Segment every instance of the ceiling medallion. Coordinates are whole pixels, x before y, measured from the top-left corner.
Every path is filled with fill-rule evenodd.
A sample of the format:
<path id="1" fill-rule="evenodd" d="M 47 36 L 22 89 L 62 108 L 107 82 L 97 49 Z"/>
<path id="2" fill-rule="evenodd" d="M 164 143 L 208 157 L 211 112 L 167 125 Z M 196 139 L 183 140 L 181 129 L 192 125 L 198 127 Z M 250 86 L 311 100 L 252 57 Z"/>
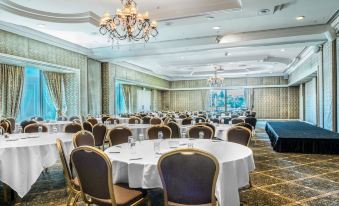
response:
<path id="1" fill-rule="evenodd" d="M 210 87 L 214 88 L 218 88 L 219 86 L 219 88 L 224 86 L 224 78 L 220 77 L 217 76 L 217 72 L 224 70 L 220 67 L 222 66 L 215 66 L 214 69 L 214 76 L 208 78 L 207 82 L 209 86 Z"/>
<path id="2" fill-rule="evenodd" d="M 157 26 L 157 21 L 150 21 L 148 12 L 143 13 L 139 13 L 137 9 L 137 5 L 134 0 L 121 0 L 122 6 L 123 4 L 123 9 L 117 9 L 116 13 L 113 17 L 107 12 L 101 17 L 100 24 L 100 28 L 99 30 L 102 35 L 108 35 L 108 38 L 114 43 L 115 40 L 123 40 L 127 39 L 130 41 L 135 41 L 144 40 L 144 42 L 148 42 L 151 37 L 155 37 L 158 35 Z"/>

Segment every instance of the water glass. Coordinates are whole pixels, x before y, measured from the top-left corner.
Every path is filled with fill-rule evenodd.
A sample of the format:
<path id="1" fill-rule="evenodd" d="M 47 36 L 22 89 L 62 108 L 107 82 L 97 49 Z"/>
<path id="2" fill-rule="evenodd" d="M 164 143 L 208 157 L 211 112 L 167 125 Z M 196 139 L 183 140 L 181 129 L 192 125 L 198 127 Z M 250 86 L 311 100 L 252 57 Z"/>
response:
<path id="1" fill-rule="evenodd" d="M 203 131 L 200 131 L 199 134 L 199 139 L 204 139 L 204 135 L 205 135 Z"/>
<path id="2" fill-rule="evenodd" d="M 190 148 L 193 148 L 194 147 L 193 142 L 194 141 L 189 141 L 187 145 L 189 149 Z"/>
<path id="3" fill-rule="evenodd" d="M 181 137 L 182 138 L 186 138 L 186 132 L 182 132 Z"/>
<path id="4" fill-rule="evenodd" d="M 139 135 L 139 139 L 138 137 L 139 141 L 143 141 L 144 140 L 144 136 L 141 132 Z"/>
<path id="5" fill-rule="evenodd" d="M 138 124 L 138 120 L 135 120 L 135 124 Z"/>
<path id="6" fill-rule="evenodd" d="M 160 131 L 158 133 L 158 139 L 163 139 L 163 133 L 164 132 Z"/>
<path id="7" fill-rule="evenodd" d="M 135 152 L 135 146 L 136 144 L 134 139 L 133 136 L 129 136 L 128 139 L 128 143 L 130 147 L 131 153 L 134 154 Z"/>
<path id="8" fill-rule="evenodd" d="M 40 134 L 43 130 L 42 126 L 40 124 L 38 127 L 38 131 Z"/>
<path id="9" fill-rule="evenodd" d="M 115 119 L 114 121 L 114 126 L 116 126 L 117 125 L 117 121 Z"/>
<path id="10" fill-rule="evenodd" d="M 154 152 L 155 154 L 159 154 L 160 152 L 160 143 L 162 142 L 155 140 L 154 143 Z"/>
<path id="11" fill-rule="evenodd" d="M 4 133 L 3 129 L 1 127 L 0 129 L 0 135 L 1 137 Z"/>
<path id="12" fill-rule="evenodd" d="M 22 126 L 20 124 L 17 129 L 18 129 L 18 133 L 22 133 Z"/>
<path id="13" fill-rule="evenodd" d="M 53 132 L 56 133 L 58 132 L 58 129 L 56 125 L 54 125 L 53 128 Z"/>

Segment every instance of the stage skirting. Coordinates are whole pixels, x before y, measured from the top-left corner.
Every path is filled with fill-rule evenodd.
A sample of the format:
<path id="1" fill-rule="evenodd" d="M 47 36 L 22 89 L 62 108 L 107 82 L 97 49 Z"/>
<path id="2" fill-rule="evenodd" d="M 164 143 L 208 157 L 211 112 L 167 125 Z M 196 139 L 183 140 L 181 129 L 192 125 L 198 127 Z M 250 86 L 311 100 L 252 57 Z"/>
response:
<path id="1" fill-rule="evenodd" d="M 304 122 L 296 121 L 292 121 L 278 122 L 268 121 L 266 125 L 265 129 L 271 141 L 271 144 L 274 150 L 278 152 L 305 153 L 330 154 L 339 154 L 339 134 Z"/>

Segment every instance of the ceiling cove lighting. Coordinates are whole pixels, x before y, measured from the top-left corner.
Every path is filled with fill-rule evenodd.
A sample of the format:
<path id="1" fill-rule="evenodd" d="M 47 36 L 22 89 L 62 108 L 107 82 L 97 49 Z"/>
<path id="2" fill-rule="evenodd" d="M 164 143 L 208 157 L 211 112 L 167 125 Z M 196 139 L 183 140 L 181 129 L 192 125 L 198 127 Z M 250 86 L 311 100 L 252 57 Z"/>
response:
<path id="1" fill-rule="evenodd" d="M 113 44 L 115 40 L 123 40 L 136 41 L 143 40 L 148 43 L 150 37 L 154 37 L 158 35 L 157 26 L 157 22 L 150 20 L 148 12 L 143 13 L 139 13 L 138 11 L 136 2 L 133 0 L 121 0 L 123 7 L 122 9 L 117 9 L 115 15 L 111 16 L 109 12 L 107 12 L 101 17 L 99 30 L 102 35 L 107 35 Z"/>
<path id="2" fill-rule="evenodd" d="M 220 30 L 221 27 L 219 26 L 215 26 L 211 28 L 215 30 Z"/>
<path id="3" fill-rule="evenodd" d="M 299 21 L 304 19 L 306 17 L 304 16 L 300 16 L 296 17 L 296 21 L 297 19 Z"/>
<path id="4" fill-rule="evenodd" d="M 222 70 L 221 66 L 215 66 L 214 69 L 214 76 L 208 78 L 207 81 L 209 87 L 214 88 L 219 88 L 224 86 L 224 78 L 220 77 L 217 76 L 217 72 Z"/>

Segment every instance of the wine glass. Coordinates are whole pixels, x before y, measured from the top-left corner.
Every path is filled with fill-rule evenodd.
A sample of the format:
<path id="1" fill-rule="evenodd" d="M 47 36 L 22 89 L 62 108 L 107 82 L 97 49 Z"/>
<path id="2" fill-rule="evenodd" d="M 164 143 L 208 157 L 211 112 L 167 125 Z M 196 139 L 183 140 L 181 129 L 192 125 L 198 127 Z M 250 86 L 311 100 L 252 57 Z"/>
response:
<path id="1" fill-rule="evenodd" d="M 158 133 L 158 139 L 162 140 L 163 138 L 163 133 L 164 132 L 160 131 Z"/>

